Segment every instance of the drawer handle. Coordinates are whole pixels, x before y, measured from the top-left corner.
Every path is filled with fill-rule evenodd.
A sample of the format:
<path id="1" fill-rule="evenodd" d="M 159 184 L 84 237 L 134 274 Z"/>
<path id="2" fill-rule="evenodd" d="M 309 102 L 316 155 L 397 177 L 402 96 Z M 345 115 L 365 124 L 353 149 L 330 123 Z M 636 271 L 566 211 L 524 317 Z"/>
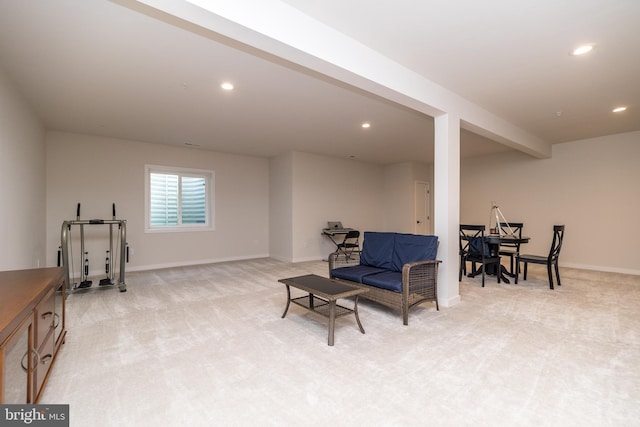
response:
<path id="1" fill-rule="evenodd" d="M 28 373 L 28 367 L 29 366 L 25 367 L 25 360 L 27 357 L 29 353 L 29 351 L 27 351 L 23 356 L 22 360 L 21 361 L 21 366 L 23 370 L 23 371 Z M 36 365 L 39 363 L 39 359 L 40 357 L 38 352 L 34 350 L 30 350 L 34 353 L 35 357 L 35 359 L 34 361 Z"/>
<path id="2" fill-rule="evenodd" d="M 47 365 L 51 360 L 52 359 L 52 355 L 50 354 L 48 354 L 41 358 L 40 363 L 44 364 L 42 365 Z"/>
<path id="3" fill-rule="evenodd" d="M 60 324 L 60 315 L 58 313 L 54 313 L 54 329 L 57 329 Z"/>
<path id="4" fill-rule="evenodd" d="M 25 358 L 28 356 L 29 352 L 27 350 L 23 356 L 22 360 L 21 361 L 21 366 L 24 372 L 28 372 L 28 367 L 25 367 L 24 362 L 25 362 Z"/>
<path id="5" fill-rule="evenodd" d="M 46 319 L 46 317 L 51 316 L 55 313 L 48 311 L 50 312 L 46 312 L 41 315 L 42 319 Z"/>

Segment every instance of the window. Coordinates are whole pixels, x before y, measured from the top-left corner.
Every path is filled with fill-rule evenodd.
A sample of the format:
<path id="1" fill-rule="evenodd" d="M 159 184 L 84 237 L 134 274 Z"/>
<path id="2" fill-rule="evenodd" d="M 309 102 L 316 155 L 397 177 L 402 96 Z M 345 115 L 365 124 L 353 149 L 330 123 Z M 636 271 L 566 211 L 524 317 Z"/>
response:
<path id="1" fill-rule="evenodd" d="M 146 165 L 145 169 L 146 175 L 146 193 L 145 197 L 146 215 L 146 231 L 177 231 L 208 230 L 213 229 L 213 217 L 212 213 L 213 199 L 213 171 L 173 168 L 167 167 Z"/>

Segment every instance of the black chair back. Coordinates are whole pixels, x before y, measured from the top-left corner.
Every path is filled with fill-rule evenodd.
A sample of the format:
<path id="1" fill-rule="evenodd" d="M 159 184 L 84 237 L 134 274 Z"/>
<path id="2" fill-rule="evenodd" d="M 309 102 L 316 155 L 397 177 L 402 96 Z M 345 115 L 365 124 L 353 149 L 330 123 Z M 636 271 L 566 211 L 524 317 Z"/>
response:
<path id="1" fill-rule="evenodd" d="M 510 261 L 510 273 L 514 275 L 514 258 L 520 251 L 521 244 L 519 240 L 518 242 L 504 242 L 500 244 L 499 255 L 509 256 Z M 500 222 L 499 225 L 500 229 L 507 234 L 513 235 L 513 236 L 521 240 L 522 236 L 522 232 L 524 224 L 521 222 Z"/>
<path id="2" fill-rule="evenodd" d="M 562 246 L 565 226 L 563 225 L 554 225 L 553 229 L 554 233 L 553 239 L 548 259 L 549 262 L 557 263 Z"/>
<path id="3" fill-rule="evenodd" d="M 474 258 L 481 258 L 488 257 L 490 253 L 488 243 L 485 238 L 485 225 L 472 225 L 460 224 L 460 254 L 465 256 L 467 259 Z"/>
<path id="4" fill-rule="evenodd" d="M 350 230 L 352 231 L 348 231 L 344 238 L 343 243 L 356 243 L 357 245 L 360 235 L 360 231 L 356 230 Z"/>
<path id="5" fill-rule="evenodd" d="M 337 244 L 337 252 L 342 252 L 348 259 L 355 252 L 359 250 L 359 242 L 360 232 L 357 230 L 349 230 L 345 235 L 344 239 L 342 243 Z"/>
<path id="6" fill-rule="evenodd" d="M 522 231 L 524 224 L 521 222 L 500 222 L 499 225 L 500 229 L 509 234 L 512 234 L 517 237 L 520 238 L 522 237 Z"/>
<path id="7" fill-rule="evenodd" d="M 488 264 L 496 264 L 495 270 L 498 283 L 500 283 L 500 256 L 496 253 L 492 256 L 488 241 L 485 237 L 485 225 L 471 225 L 461 224 L 459 228 L 460 232 L 459 241 L 460 239 L 460 260 L 459 279 L 461 281 L 462 273 L 466 271 L 466 262 L 470 261 L 475 271 L 475 263 L 482 264 L 481 270 L 482 274 L 482 285 L 484 288 L 485 282 L 485 266 Z M 478 272 L 474 271 L 471 275 L 475 276 Z"/>
<path id="8" fill-rule="evenodd" d="M 564 236 L 565 226 L 563 225 L 554 225 L 553 228 L 554 234 L 550 250 L 548 256 L 529 254 L 516 254 L 516 271 L 515 282 L 517 285 L 520 269 L 520 263 L 524 264 L 524 279 L 527 280 L 527 272 L 529 263 L 546 265 L 550 289 L 554 289 L 553 278 L 553 274 L 552 270 L 554 270 L 558 287 L 561 285 L 558 259 L 562 246 Z"/>

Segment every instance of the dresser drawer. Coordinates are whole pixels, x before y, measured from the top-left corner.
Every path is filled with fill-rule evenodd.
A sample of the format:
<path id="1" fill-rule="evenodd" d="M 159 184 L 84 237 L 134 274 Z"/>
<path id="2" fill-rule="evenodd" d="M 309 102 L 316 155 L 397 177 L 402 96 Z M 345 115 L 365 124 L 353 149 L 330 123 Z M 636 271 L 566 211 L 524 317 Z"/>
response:
<path id="1" fill-rule="evenodd" d="M 38 348 L 38 357 L 34 364 L 34 373 L 33 380 L 35 401 L 37 401 L 41 392 L 41 388 L 48 373 L 54 357 L 54 334 L 50 333 L 44 340 L 43 344 Z"/>
<path id="2" fill-rule="evenodd" d="M 49 331 L 54 328 L 55 310 L 55 294 L 54 290 L 50 290 L 40 303 L 37 304 L 35 311 L 35 335 L 34 340 L 35 348 L 38 348 L 43 342 Z"/>
<path id="3" fill-rule="evenodd" d="M 0 272 L 0 404 L 11 403 L 37 403 L 45 385 L 54 360 L 65 338 L 64 269 L 60 267 L 54 267 Z"/>

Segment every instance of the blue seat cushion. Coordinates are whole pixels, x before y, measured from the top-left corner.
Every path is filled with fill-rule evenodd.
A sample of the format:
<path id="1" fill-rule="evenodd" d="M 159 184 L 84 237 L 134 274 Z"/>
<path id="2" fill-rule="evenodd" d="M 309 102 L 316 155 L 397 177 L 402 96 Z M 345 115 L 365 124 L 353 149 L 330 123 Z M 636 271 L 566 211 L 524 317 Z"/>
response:
<path id="1" fill-rule="evenodd" d="M 397 234 L 395 238 L 395 248 L 393 256 L 393 266 L 392 270 L 401 271 L 404 264 L 417 261 L 430 260 L 435 260 L 437 255 L 438 245 L 438 237 L 434 236 L 407 234 Z"/>
<path id="2" fill-rule="evenodd" d="M 393 261 L 394 245 L 396 233 L 382 232 L 364 232 L 363 247 L 361 254 L 360 263 L 362 265 L 380 268 L 387 270 L 393 270 Z"/>
<path id="3" fill-rule="evenodd" d="M 386 271 L 380 273 L 369 275 L 363 277 L 362 283 L 380 288 L 389 290 L 397 292 L 401 292 L 402 288 L 402 273 L 393 271 Z"/>
<path id="4" fill-rule="evenodd" d="M 354 266 L 342 267 L 331 270 L 330 274 L 332 278 L 333 277 L 360 283 L 363 283 L 363 278 L 368 275 L 380 273 L 386 270 L 379 268 L 369 266 L 359 265 Z"/>

